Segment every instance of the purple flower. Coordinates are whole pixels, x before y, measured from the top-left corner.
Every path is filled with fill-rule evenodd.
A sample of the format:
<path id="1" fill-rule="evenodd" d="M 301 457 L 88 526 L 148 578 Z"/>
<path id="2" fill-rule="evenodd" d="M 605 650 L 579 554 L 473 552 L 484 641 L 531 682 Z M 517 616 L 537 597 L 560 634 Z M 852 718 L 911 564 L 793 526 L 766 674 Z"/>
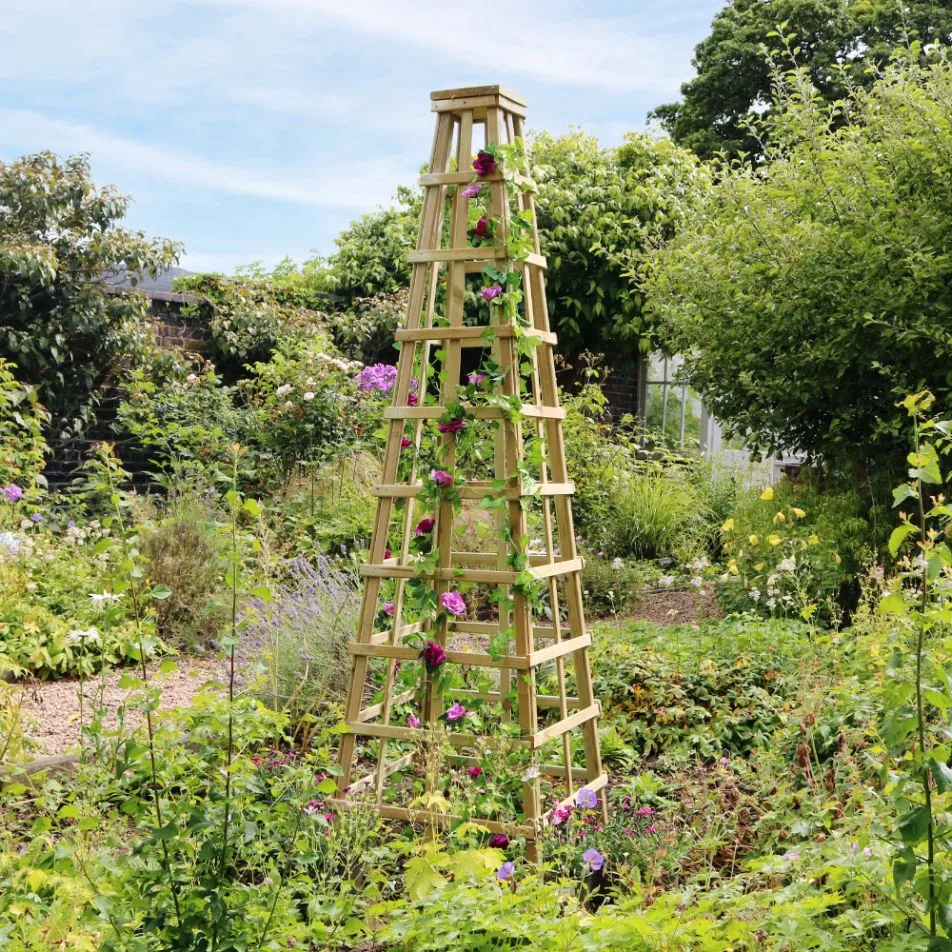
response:
<path id="1" fill-rule="evenodd" d="M 483 150 L 480 150 L 473 162 L 473 167 L 479 177 L 484 177 L 493 173 L 496 169 L 496 161 L 493 155 Z"/>
<path id="2" fill-rule="evenodd" d="M 468 713 L 463 705 L 458 702 L 454 702 L 446 712 L 446 717 L 448 721 L 456 722 L 464 718 Z"/>
<path id="3" fill-rule="evenodd" d="M 515 869 L 514 861 L 508 861 L 503 863 L 497 873 L 497 879 L 500 881 L 507 881 L 514 875 Z"/>
<path id="4" fill-rule="evenodd" d="M 482 767 L 478 766 L 473 766 L 467 770 L 468 776 L 473 779 L 476 779 L 482 775 L 483 771 Z"/>
<path id="5" fill-rule="evenodd" d="M 654 812 L 653 808 L 649 806 L 639 808 L 635 811 L 637 816 L 651 816 Z"/>
<path id="6" fill-rule="evenodd" d="M 480 294 L 483 299 L 490 302 L 502 295 L 503 291 L 502 287 L 497 283 L 483 289 Z"/>
<path id="7" fill-rule="evenodd" d="M 397 370 L 396 366 L 381 363 L 365 366 L 358 375 L 356 379 L 358 390 L 367 391 L 375 390 L 383 392 L 389 392 L 396 382 Z"/>
<path id="8" fill-rule="evenodd" d="M 463 429 L 467 423 L 462 419 L 455 419 L 449 422 L 443 422 L 438 424 L 438 430 L 442 433 L 454 433 Z"/>
<path id="9" fill-rule="evenodd" d="M 483 183 L 479 182 L 474 182 L 462 190 L 461 194 L 463 198 L 468 199 L 474 198 L 479 194 L 483 187 Z"/>
<path id="10" fill-rule="evenodd" d="M 504 849 L 508 847 L 509 843 L 509 838 L 504 834 L 500 833 L 492 836 L 489 841 L 489 847 L 491 848 Z"/>
<path id="11" fill-rule="evenodd" d="M 484 382 L 487 378 L 487 374 L 478 373 L 474 372 L 469 374 L 467 378 L 469 384 L 474 385 L 478 385 Z"/>
<path id="12" fill-rule="evenodd" d="M 384 613 L 388 616 L 392 616 L 396 607 L 392 601 L 389 601 L 384 604 L 383 609 Z"/>
<path id="13" fill-rule="evenodd" d="M 583 787 L 577 792 L 576 803 L 580 809 L 596 809 L 598 800 L 596 793 L 589 788 Z"/>
<path id="14" fill-rule="evenodd" d="M 32 521 L 37 524 L 43 521 L 43 516 L 38 512 L 34 512 L 31 517 Z"/>
<path id="15" fill-rule="evenodd" d="M 7 501 L 11 502 L 15 502 L 23 498 L 24 492 L 22 488 L 15 484 L 9 484 L 0 491 Z"/>
<path id="16" fill-rule="evenodd" d="M 590 868 L 594 872 L 601 870 L 604 864 L 605 860 L 604 856 L 596 849 L 590 848 L 583 853 L 582 859 Z"/>
<path id="17" fill-rule="evenodd" d="M 415 528 L 415 533 L 418 537 L 432 532 L 436 521 L 431 517 L 426 517 L 420 521 Z"/>
<path id="18" fill-rule="evenodd" d="M 76 527 L 76 521 L 72 519 L 71 518 L 67 524 L 67 528 L 71 529 Z"/>
<path id="19" fill-rule="evenodd" d="M 406 448 L 412 445 L 413 441 L 406 436 L 401 437 L 401 448 Z"/>
<path id="20" fill-rule="evenodd" d="M 440 487 L 446 487 L 452 485 L 453 481 L 453 477 L 445 471 L 437 469 L 432 469 L 430 472 L 430 479 Z"/>
<path id="21" fill-rule="evenodd" d="M 462 616 L 466 614 L 466 603 L 462 596 L 456 592 L 449 591 L 442 594 L 440 598 L 440 602 L 443 608 L 450 613 L 456 616 Z"/>
<path id="22" fill-rule="evenodd" d="M 476 223 L 474 230 L 476 236 L 482 238 L 487 235 L 489 228 L 489 222 L 487 216 L 483 215 Z"/>
<path id="23" fill-rule="evenodd" d="M 782 857 L 787 860 L 794 861 L 801 859 L 800 854 L 794 851 L 789 851 Z"/>
<path id="24" fill-rule="evenodd" d="M 445 649 L 439 644 L 429 640 L 421 653 L 421 656 L 428 670 L 433 671 L 439 668 L 446 660 L 446 656 Z"/>
<path id="25" fill-rule="evenodd" d="M 418 402 L 417 394 L 410 392 L 407 397 L 407 405 L 411 407 L 416 406 Z"/>
<path id="26" fill-rule="evenodd" d="M 406 720 L 408 726 L 415 729 L 420 727 L 421 721 L 416 715 L 411 713 L 408 716 Z"/>

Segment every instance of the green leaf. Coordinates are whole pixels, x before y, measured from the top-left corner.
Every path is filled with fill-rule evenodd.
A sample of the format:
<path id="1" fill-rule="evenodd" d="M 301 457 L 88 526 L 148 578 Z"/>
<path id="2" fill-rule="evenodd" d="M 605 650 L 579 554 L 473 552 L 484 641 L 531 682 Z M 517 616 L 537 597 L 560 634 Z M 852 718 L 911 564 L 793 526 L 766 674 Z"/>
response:
<path id="1" fill-rule="evenodd" d="M 317 784 L 317 791 L 325 795 L 331 795 L 335 793 L 337 789 L 337 781 L 333 778 L 326 778 Z"/>
<path id="2" fill-rule="evenodd" d="M 904 884 L 910 882 L 914 879 L 918 865 L 918 859 L 915 853 L 912 849 L 907 847 L 897 854 L 894 860 L 892 869 L 894 885 L 899 888 Z"/>
<path id="3" fill-rule="evenodd" d="M 939 792 L 944 793 L 952 789 L 952 770 L 944 763 L 933 758 L 929 761 L 929 768 Z"/>
<path id="4" fill-rule="evenodd" d="M 893 507 L 899 506 L 908 499 L 918 499 L 918 490 L 907 483 L 897 487 L 893 491 Z"/>
<path id="5" fill-rule="evenodd" d="M 930 811 L 924 806 L 920 806 L 906 813 L 898 819 L 898 827 L 903 843 L 910 846 L 920 842 L 926 838 L 930 820 Z"/>
<path id="6" fill-rule="evenodd" d="M 149 594 L 152 599 L 159 600 L 163 600 L 167 599 L 171 596 L 172 592 L 171 588 L 165 584 L 159 584 L 154 587 Z"/>
<path id="7" fill-rule="evenodd" d="M 890 535 L 888 542 L 888 547 L 891 555 L 895 557 L 908 537 L 918 532 L 918 527 L 911 523 L 903 523 L 895 528 Z"/>
<path id="8" fill-rule="evenodd" d="M 901 593 L 891 593 L 883 598 L 879 603 L 876 610 L 879 615 L 900 615 L 904 613 L 906 609 L 906 605 L 904 597 Z"/>

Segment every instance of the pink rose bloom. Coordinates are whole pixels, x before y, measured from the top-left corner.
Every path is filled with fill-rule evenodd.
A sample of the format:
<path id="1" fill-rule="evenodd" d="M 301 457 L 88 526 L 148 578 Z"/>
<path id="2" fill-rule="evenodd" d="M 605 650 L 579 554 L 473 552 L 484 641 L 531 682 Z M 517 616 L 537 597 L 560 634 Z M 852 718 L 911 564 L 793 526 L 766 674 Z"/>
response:
<path id="1" fill-rule="evenodd" d="M 417 395 L 414 393 L 409 393 L 407 398 L 407 402 L 408 406 L 412 407 L 417 405 L 418 401 Z"/>
<path id="2" fill-rule="evenodd" d="M 392 601 L 389 601 L 384 604 L 383 609 L 384 613 L 388 616 L 392 616 L 396 607 Z"/>
<path id="3" fill-rule="evenodd" d="M 407 436 L 403 436 L 401 439 L 401 448 L 407 448 L 413 445 L 413 441 Z"/>
<path id="4" fill-rule="evenodd" d="M 480 150 L 473 162 L 473 167 L 479 177 L 484 177 L 493 173 L 496 169 L 496 161 L 494 156 L 484 150 Z"/>
<path id="5" fill-rule="evenodd" d="M 419 718 L 414 714 L 411 713 L 407 718 L 407 725 L 412 728 L 419 728 L 421 723 Z"/>
<path id="6" fill-rule="evenodd" d="M 483 289 L 480 293 L 482 298 L 487 301 L 491 301 L 499 297 L 503 292 L 502 287 L 498 284 L 494 284 Z"/>
<path id="7" fill-rule="evenodd" d="M 443 470 L 434 469 L 430 471 L 430 479 L 439 486 L 444 487 L 452 485 L 453 481 L 453 477 Z"/>
<path id="8" fill-rule="evenodd" d="M 487 379 L 487 375 L 479 373 L 474 372 L 469 374 L 467 378 L 469 384 L 474 385 L 479 385 Z"/>
<path id="9" fill-rule="evenodd" d="M 474 766 L 469 768 L 467 772 L 469 777 L 473 779 L 476 779 L 482 775 L 483 769 L 479 766 Z"/>
<path id="10" fill-rule="evenodd" d="M 489 228 L 488 216 L 484 215 L 477 221 L 474 231 L 476 236 L 482 238 L 486 236 Z"/>
<path id="11" fill-rule="evenodd" d="M 465 426 L 465 420 L 461 419 L 455 419 L 449 422 L 439 423 L 438 428 L 439 432 L 444 433 L 454 433 L 462 430 Z"/>
<path id="12" fill-rule="evenodd" d="M 468 712 L 466 710 L 464 706 L 458 702 L 456 702 L 446 711 L 446 717 L 448 721 L 456 722 L 464 718 Z"/>
<path id="13" fill-rule="evenodd" d="M 431 671 L 435 670 L 445 663 L 446 657 L 444 648 L 439 644 L 432 641 L 428 641 L 421 654 L 427 669 Z"/>
<path id="14" fill-rule="evenodd" d="M 462 197 L 468 199 L 474 198 L 479 194 L 484 184 L 480 182 L 475 182 L 463 189 L 461 193 Z"/>
<path id="15" fill-rule="evenodd" d="M 415 534 L 419 536 L 430 533 L 433 529 L 436 521 L 431 517 L 426 517 L 419 522 L 415 530 Z"/>
<path id="16" fill-rule="evenodd" d="M 466 614 L 466 605 L 465 601 L 461 595 L 455 592 L 446 592 L 441 595 L 440 600 L 442 607 L 455 616 L 461 616 Z"/>
<path id="17" fill-rule="evenodd" d="M 390 549 L 388 547 L 386 550 L 385 548 L 384 558 L 387 559 L 391 558 L 392 554 Z"/>

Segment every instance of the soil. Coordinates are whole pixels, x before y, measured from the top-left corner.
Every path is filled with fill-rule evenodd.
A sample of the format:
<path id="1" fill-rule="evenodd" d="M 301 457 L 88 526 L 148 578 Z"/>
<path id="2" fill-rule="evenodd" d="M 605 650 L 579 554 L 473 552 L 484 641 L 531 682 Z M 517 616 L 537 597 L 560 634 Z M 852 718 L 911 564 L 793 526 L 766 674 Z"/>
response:
<path id="1" fill-rule="evenodd" d="M 698 622 L 702 620 L 722 617 L 722 613 L 710 589 L 705 589 L 700 592 L 690 591 L 659 591 L 647 593 L 636 605 L 629 617 L 634 620 L 647 620 L 663 626 Z"/>
<path id="2" fill-rule="evenodd" d="M 29 756 L 56 755 L 78 748 L 80 735 L 79 679 L 67 679 L 47 682 L 34 679 L 17 684 L 21 699 L 21 710 L 24 733 L 32 744 Z M 156 682 L 163 690 L 159 709 L 168 710 L 185 707 L 207 682 L 218 680 L 223 672 L 218 659 L 178 658 L 178 669 L 165 675 L 156 675 Z M 116 727 L 116 710 L 131 694 L 129 689 L 119 688 L 118 684 L 124 673 L 137 674 L 133 669 L 118 669 L 106 673 L 103 704 L 107 712 L 102 722 L 107 729 Z M 85 681 L 83 706 L 86 719 L 98 702 L 100 680 L 98 675 Z M 142 721 L 140 712 L 126 710 L 125 724 L 133 729 Z"/>

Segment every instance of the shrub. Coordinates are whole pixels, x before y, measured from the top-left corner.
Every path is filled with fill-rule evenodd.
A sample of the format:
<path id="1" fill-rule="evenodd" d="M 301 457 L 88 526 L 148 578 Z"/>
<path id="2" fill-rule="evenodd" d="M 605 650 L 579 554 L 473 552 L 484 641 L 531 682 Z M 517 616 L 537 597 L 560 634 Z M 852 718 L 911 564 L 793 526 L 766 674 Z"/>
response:
<path id="1" fill-rule="evenodd" d="M 784 479 L 777 487 L 748 491 L 738 499 L 736 511 L 723 525 L 723 546 L 729 569 L 722 577 L 717 597 L 727 611 L 753 611 L 765 616 L 801 617 L 829 622 L 838 620 L 844 610 L 852 611 L 859 593 L 856 578 L 876 545 L 867 517 L 868 505 L 857 491 L 819 492 L 810 480 L 797 484 Z"/>
<path id="2" fill-rule="evenodd" d="M 42 472 L 48 450 L 43 434 L 43 429 L 50 416 L 39 402 L 33 387 L 19 383 L 14 374 L 16 367 L 0 357 L 0 488 L 15 485 L 27 491 L 46 484 Z"/>
<path id="3" fill-rule="evenodd" d="M 321 557 L 313 564 L 302 558 L 290 560 L 284 581 L 274 587 L 272 601 L 255 599 L 242 625 L 241 655 L 248 660 L 262 659 L 253 690 L 271 708 L 299 718 L 325 704 L 343 701 L 350 671 L 350 657 L 346 647 L 356 633 L 360 596 L 354 577 L 348 569 Z"/>
<path id="4" fill-rule="evenodd" d="M 648 586 L 660 575 L 658 567 L 649 563 L 633 561 L 626 562 L 620 558 L 608 559 L 586 556 L 582 576 L 586 612 L 593 614 L 618 614 L 631 611 Z"/>
<path id="5" fill-rule="evenodd" d="M 161 518 L 146 525 L 140 536 L 143 554 L 148 562 L 148 575 L 153 585 L 167 586 L 172 594 L 155 603 L 156 634 L 168 644 L 189 650 L 206 645 L 218 636 L 226 615 L 225 605 L 220 595 L 223 585 L 225 544 L 215 524 L 215 514 L 209 503 L 196 496 L 177 496 Z"/>

